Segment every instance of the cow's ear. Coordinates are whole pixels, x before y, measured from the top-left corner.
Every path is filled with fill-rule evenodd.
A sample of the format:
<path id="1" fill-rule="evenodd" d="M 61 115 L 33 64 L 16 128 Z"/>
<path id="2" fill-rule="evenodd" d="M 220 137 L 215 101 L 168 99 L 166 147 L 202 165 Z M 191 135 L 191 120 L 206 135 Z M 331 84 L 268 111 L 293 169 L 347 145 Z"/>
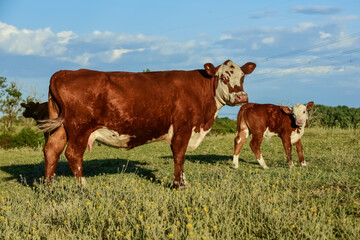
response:
<path id="1" fill-rule="evenodd" d="M 249 62 L 245 64 L 241 67 L 241 69 L 244 73 L 245 74 L 251 74 L 256 67 L 256 64 L 251 62 Z"/>
<path id="2" fill-rule="evenodd" d="M 20 107 L 25 107 L 23 108 L 29 107 L 24 103 L 19 104 L 22 106 Z"/>
<path id="3" fill-rule="evenodd" d="M 288 114 L 292 114 L 292 109 L 290 107 L 284 106 L 280 106 L 281 109 L 284 113 Z"/>
<path id="4" fill-rule="evenodd" d="M 307 110 L 311 110 L 313 108 L 314 104 L 313 100 L 312 102 L 311 100 L 309 103 L 308 101 L 306 108 Z"/>
<path id="5" fill-rule="evenodd" d="M 211 63 L 206 63 L 205 65 L 204 63 L 204 68 L 206 72 L 209 76 L 214 77 L 216 72 L 215 69 L 214 65 Z"/>

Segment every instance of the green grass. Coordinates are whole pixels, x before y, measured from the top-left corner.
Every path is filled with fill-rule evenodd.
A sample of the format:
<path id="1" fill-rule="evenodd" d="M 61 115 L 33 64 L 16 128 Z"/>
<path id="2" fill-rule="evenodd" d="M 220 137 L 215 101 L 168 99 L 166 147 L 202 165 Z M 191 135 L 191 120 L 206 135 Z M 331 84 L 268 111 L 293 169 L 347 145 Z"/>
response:
<path id="1" fill-rule="evenodd" d="M 274 137 L 268 142 L 264 141 L 262 146 L 263 156 L 270 170 L 261 169 L 249 147 L 249 139 L 240 154 L 239 169 L 231 169 L 234 134 L 208 136 L 196 151 L 188 153 L 186 157 L 185 170 L 189 188 L 178 191 L 170 188 L 173 177 L 173 163 L 170 147 L 162 143 L 155 143 L 136 148 L 130 151 L 121 151 L 104 146 L 94 146 L 93 154 L 86 153 L 83 161 L 88 184 L 83 188 L 77 184 L 70 171 L 65 158 L 62 155 L 57 169 L 56 180 L 50 188 L 43 184 L 43 158 L 41 149 L 30 149 L 0 150 L 0 236 L 5 239 L 258 239 L 360 239 L 360 130 L 320 129 L 307 129 L 303 138 L 304 154 L 309 168 L 301 168 L 298 163 L 291 171 L 286 164 L 285 155 L 280 139 Z M 293 148 L 293 159 L 297 162 L 296 152 Z"/>

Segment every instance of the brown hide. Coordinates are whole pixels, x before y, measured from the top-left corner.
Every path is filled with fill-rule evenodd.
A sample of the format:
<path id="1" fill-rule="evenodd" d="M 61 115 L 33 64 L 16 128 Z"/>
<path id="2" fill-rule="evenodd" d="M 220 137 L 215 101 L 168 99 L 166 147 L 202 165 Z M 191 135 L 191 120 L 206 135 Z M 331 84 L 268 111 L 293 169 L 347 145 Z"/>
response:
<path id="1" fill-rule="evenodd" d="M 49 118 L 47 129 L 52 130 L 52 134 L 44 148 L 45 160 L 45 174 L 48 179 L 53 175 L 60 154 L 68 143 L 65 153 L 72 171 L 77 178 L 83 179 L 82 158 L 88 142 L 91 143 L 97 135 L 93 137 L 94 131 L 108 129 L 110 138 L 127 139 L 120 147 L 130 149 L 158 139 L 166 139 L 170 143 L 174 158 L 174 185 L 178 187 L 186 184 L 183 167 L 185 159 L 185 153 L 191 142 L 195 149 L 213 125 L 217 113 L 222 104 L 217 102 L 219 98 L 215 97 L 219 81 L 217 73 L 219 66 L 215 68 L 212 64 L 205 64 L 205 70 L 152 72 L 140 73 L 118 72 L 104 72 L 88 70 L 69 71 L 63 70 L 54 74 L 50 80 L 49 97 Z M 241 91 L 239 96 L 233 97 L 233 105 L 247 103 L 247 96 L 245 92 Z M 249 74 L 255 68 L 255 64 L 248 62 Z M 242 87 L 241 78 L 235 82 Z M 229 90 L 222 90 L 222 96 Z M 229 78 L 235 83 L 230 73 Z M 240 72 L 240 67 L 236 65 Z M 230 98 L 223 101 L 229 101 Z"/>
<path id="2" fill-rule="evenodd" d="M 285 150 L 288 163 L 293 168 L 293 164 L 291 154 L 291 143 L 296 146 L 298 155 L 302 166 L 306 166 L 304 159 L 302 148 L 301 137 L 304 132 L 305 124 L 304 122 L 301 126 L 296 125 L 296 120 L 293 116 L 292 109 L 286 107 L 269 104 L 265 104 L 247 103 L 240 108 L 237 119 L 237 135 L 234 141 L 234 152 L 233 165 L 236 169 L 238 166 L 238 156 L 244 143 L 245 143 L 247 137 L 251 134 L 253 135 L 250 144 L 250 146 L 261 166 L 266 169 L 268 168 L 262 156 L 260 147 L 264 137 L 271 137 L 271 135 L 276 135 L 280 137 L 282 141 Z M 309 102 L 306 108 L 303 106 L 304 109 L 309 110 L 313 107 L 313 102 Z"/>

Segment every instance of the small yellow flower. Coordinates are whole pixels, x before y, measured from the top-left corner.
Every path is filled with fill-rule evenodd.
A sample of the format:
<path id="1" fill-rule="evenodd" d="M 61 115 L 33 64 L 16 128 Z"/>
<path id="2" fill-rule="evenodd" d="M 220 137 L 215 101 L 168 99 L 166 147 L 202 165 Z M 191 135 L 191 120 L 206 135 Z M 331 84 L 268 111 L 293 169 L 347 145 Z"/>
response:
<path id="1" fill-rule="evenodd" d="M 215 224 L 213 227 L 214 230 L 217 230 L 217 226 Z"/>
<path id="2" fill-rule="evenodd" d="M 95 227 L 93 230 L 95 233 L 97 231 Z"/>
<path id="3" fill-rule="evenodd" d="M 295 225 L 293 223 L 292 228 L 295 228 Z"/>
<path id="4" fill-rule="evenodd" d="M 173 238 L 174 235 L 171 233 L 167 236 L 169 236 L 169 238 Z"/>
<path id="5" fill-rule="evenodd" d="M 189 235 L 192 235 L 193 233 L 194 232 L 189 232 Z"/>
<path id="6" fill-rule="evenodd" d="M 277 214 L 279 212 L 275 210 L 274 213 Z"/>
<path id="7" fill-rule="evenodd" d="M 185 226 L 188 228 L 192 228 L 193 227 L 192 224 L 189 223 Z"/>

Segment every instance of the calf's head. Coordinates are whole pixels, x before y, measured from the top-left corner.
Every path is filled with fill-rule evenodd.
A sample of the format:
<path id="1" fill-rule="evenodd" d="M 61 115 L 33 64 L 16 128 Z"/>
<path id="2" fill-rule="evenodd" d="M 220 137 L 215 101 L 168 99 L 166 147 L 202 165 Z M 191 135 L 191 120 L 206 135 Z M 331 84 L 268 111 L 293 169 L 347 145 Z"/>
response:
<path id="1" fill-rule="evenodd" d="M 42 106 L 39 102 L 33 103 L 35 102 L 30 102 L 26 104 L 25 103 L 21 103 L 21 106 L 26 109 L 25 110 L 23 113 L 23 116 L 26 118 L 33 118 L 36 120 L 41 120 L 41 112 L 43 107 Z M 46 109 L 47 111 L 47 106 Z"/>
<path id="2" fill-rule="evenodd" d="M 243 90 L 244 79 L 245 75 L 252 73 L 256 66 L 256 64 L 251 62 L 247 63 L 241 67 L 234 63 L 229 59 L 222 64 L 215 68 L 210 62 L 204 65 L 207 74 L 216 78 L 218 82 L 216 93 L 216 100 L 223 105 L 228 105 L 233 106 L 238 105 L 242 105 L 248 102 L 248 97 L 247 93 Z"/>
<path id="3" fill-rule="evenodd" d="M 285 107 L 287 106 L 282 106 L 281 108 L 286 114 L 290 114 L 294 117 L 295 121 L 295 124 L 298 126 L 304 126 L 306 123 L 308 119 L 308 111 L 312 109 L 314 105 L 314 103 L 313 101 L 309 101 L 306 106 L 302 104 L 296 104 L 293 108 Z"/>

